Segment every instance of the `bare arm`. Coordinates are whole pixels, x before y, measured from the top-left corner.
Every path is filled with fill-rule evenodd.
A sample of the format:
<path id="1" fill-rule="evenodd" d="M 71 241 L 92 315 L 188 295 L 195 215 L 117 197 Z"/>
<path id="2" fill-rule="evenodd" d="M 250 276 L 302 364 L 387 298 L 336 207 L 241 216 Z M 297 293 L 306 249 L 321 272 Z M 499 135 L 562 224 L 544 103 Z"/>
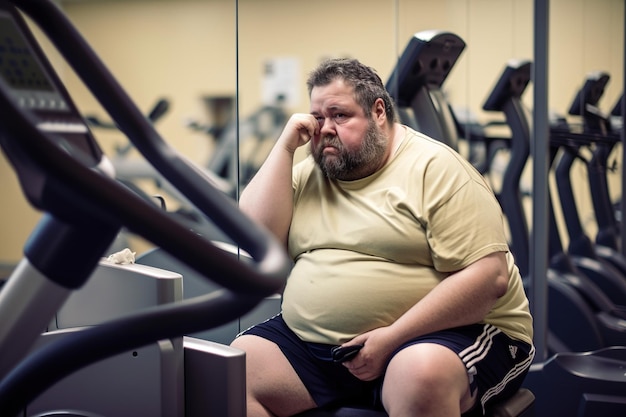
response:
<path id="1" fill-rule="evenodd" d="M 508 284 L 508 271 L 505 252 L 497 252 L 483 258 L 446 278 L 425 297 L 391 326 L 401 339 L 409 338 L 448 328 L 476 323 L 484 319 L 498 299 L 506 292 Z"/>
<path id="2" fill-rule="evenodd" d="M 508 271 L 505 253 L 497 252 L 485 257 L 446 278 L 427 295 L 391 325 L 368 332 L 353 339 L 348 344 L 366 343 L 360 354 L 351 363 L 345 364 L 351 369 L 357 369 L 364 366 L 368 367 L 367 372 L 363 373 L 364 369 L 360 369 L 358 377 L 366 380 L 373 379 L 381 374 L 387 357 L 398 347 L 409 339 L 444 329 L 480 322 L 489 312 L 497 300 L 506 292 L 508 285 Z"/>
<path id="3" fill-rule="evenodd" d="M 292 215 L 293 205 L 292 170 L 294 159 L 294 154 L 297 148 L 306 144 L 319 130 L 319 124 L 311 114 L 294 114 L 289 120 L 265 162 L 243 191 L 240 198 L 239 203 L 240 209 L 253 219 L 268 228 L 281 242 L 286 243 Z"/>

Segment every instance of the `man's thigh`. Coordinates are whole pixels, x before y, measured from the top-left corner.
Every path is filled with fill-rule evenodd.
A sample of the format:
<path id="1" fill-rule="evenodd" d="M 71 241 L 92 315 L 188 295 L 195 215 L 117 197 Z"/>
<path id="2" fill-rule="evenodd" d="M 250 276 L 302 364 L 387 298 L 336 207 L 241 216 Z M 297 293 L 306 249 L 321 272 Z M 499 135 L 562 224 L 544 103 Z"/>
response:
<path id="1" fill-rule="evenodd" d="M 277 416 L 288 416 L 315 407 L 315 403 L 300 379 L 289 362 L 276 344 L 262 337 L 251 335 L 243 335 L 233 341 L 232 346 L 246 351 L 246 369 L 248 400 L 257 402 Z M 255 407 L 254 403 L 249 406 Z"/>

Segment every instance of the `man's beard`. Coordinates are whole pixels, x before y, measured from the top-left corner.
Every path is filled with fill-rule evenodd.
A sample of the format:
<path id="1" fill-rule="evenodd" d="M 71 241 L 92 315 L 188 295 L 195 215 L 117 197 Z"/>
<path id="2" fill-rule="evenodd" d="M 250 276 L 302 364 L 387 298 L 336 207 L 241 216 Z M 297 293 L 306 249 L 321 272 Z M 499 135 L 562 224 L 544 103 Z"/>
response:
<path id="1" fill-rule="evenodd" d="M 358 149 L 354 151 L 347 150 L 343 145 L 337 136 L 326 136 L 321 138 L 318 147 L 312 151 L 313 158 L 327 178 L 332 179 L 348 181 L 363 178 L 375 172 L 381 165 L 384 158 L 388 139 L 384 133 L 380 130 L 373 120 L 369 120 L 368 127 L 363 141 Z M 325 146 L 331 146 L 338 150 L 338 154 L 330 155 L 324 155 L 323 153 Z"/>

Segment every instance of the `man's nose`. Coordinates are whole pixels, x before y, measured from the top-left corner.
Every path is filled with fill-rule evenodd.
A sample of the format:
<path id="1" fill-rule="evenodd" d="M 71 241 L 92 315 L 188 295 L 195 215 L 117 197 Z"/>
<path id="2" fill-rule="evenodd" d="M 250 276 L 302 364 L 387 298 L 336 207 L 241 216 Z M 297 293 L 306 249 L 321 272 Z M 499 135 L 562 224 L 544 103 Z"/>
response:
<path id="1" fill-rule="evenodd" d="M 320 121 L 320 133 L 322 136 L 327 135 L 335 135 L 336 131 L 335 128 L 335 124 L 332 118 L 327 117 Z"/>

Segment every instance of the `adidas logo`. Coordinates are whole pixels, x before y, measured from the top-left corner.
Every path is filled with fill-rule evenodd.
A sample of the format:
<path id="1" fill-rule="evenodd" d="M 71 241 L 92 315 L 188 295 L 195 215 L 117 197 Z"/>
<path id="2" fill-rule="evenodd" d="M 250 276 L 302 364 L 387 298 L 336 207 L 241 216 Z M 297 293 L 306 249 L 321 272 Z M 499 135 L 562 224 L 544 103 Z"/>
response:
<path id="1" fill-rule="evenodd" d="M 518 348 L 515 346 L 509 345 L 509 351 L 513 359 L 516 359 L 516 356 Z"/>

